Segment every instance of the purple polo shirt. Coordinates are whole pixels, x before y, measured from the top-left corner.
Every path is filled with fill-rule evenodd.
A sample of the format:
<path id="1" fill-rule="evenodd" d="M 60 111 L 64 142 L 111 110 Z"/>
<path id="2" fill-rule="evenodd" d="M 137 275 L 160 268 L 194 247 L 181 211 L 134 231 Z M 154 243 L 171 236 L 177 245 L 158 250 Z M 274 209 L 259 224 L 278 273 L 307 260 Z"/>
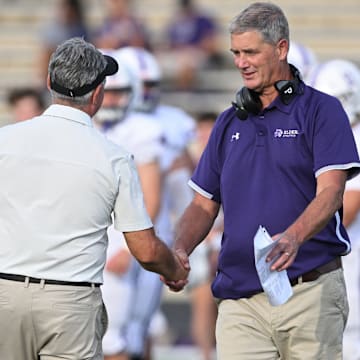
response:
<path id="1" fill-rule="evenodd" d="M 288 226 L 295 221 L 315 196 L 316 188 L 316 177 L 323 172 L 333 169 L 350 169 L 349 178 L 360 170 L 360 163 L 349 121 L 339 101 L 302 83 L 303 94 L 297 95 L 289 105 L 283 104 L 279 97 L 258 115 L 250 115 L 246 121 L 241 121 L 236 117 L 234 109 L 230 108 L 223 112 L 217 120 L 204 153 L 189 183 L 194 190 L 215 201 L 222 204 L 224 212 L 224 231 L 219 259 L 217 275 L 212 286 L 214 296 L 218 298 L 237 298 L 248 297 L 262 290 L 255 268 L 253 238 L 260 224 L 265 226 L 271 235 L 285 231 Z M 294 263 L 288 270 L 288 275 L 291 279 L 328 262 L 338 255 L 343 255 L 350 251 L 350 244 L 348 236 L 341 222 L 343 209 L 337 212 L 324 229 L 301 246 Z"/>

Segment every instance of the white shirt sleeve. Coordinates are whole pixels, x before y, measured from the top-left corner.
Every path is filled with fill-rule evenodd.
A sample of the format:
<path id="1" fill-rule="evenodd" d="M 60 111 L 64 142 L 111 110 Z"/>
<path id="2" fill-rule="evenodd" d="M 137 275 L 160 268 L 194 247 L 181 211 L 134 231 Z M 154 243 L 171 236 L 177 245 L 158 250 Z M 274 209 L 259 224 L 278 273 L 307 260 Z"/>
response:
<path id="1" fill-rule="evenodd" d="M 118 173 L 119 179 L 119 187 L 114 209 L 114 226 L 116 230 L 123 231 L 138 231 L 153 227 L 153 225 L 145 207 L 143 196 L 138 174 L 135 165 L 134 160 L 130 154 L 119 161 Z"/>

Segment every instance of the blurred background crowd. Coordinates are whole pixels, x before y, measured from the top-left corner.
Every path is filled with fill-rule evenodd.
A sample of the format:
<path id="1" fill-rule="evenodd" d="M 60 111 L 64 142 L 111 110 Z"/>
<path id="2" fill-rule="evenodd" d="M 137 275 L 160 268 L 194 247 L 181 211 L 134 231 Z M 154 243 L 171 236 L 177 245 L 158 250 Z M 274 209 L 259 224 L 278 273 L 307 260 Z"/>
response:
<path id="1" fill-rule="evenodd" d="M 228 105 L 236 89 L 240 86 L 229 50 L 228 23 L 249 1 L 222 0 L 220 4 L 217 0 L 195 0 L 191 1 L 165 0 L 88 0 L 84 1 L 40 0 L 0 0 L 1 10 L 0 55 L 0 124 L 11 121 L 7 97 L 9 89 L 27 86 L 43 87 L 49 54 L 57 44 L 66 38 L 76 35 L 83 35 L 89 40 L 101 47 L 119 47 L 125 45 L 145 46 L 153 52 L 160 62 L 163 70 L 163 85 L 167 102 L 184 107 L 187 111 L 200 112 L 206 110 L 218 112 Z M 282 0 L 276 2 L 284 9 L 291 27 L 291 39 L 310 47 L 316 55 L 319 61 L 339 57 L 360 63 L 360 48 L 358 39 L 360 32 L 360 4 L 358 0 L 330 1 L 325 0 L 294 2 Z"/>
<path id="2" fill-rule="evenodd" d="M 1 9 L 0 56 L 0 125 L 23 120 L 43 111 L 49 102 L 46 86 L 47 65 L 49 57 L 59 43 L 74 36 L 80 36 L 93 43 L 100 49 L 117 49 L 128 46 L 144 48 L 154 56 L 160 66 L 162 102 L 182 109 L 195 120 L 194 136 L 187 147 L 195 164 L 201 154 L 218 113 L 230 105 L 236 91 L 241 85 L 241 79 L 233 65 L 229 45 L 228 24 L 250 1 L 221 0 L 123 0 L 0 0 Z M 333 77 L 334 88 L 340 88 L 343 78 L 337 78 L 336 69 L 346 69 L 350 62 L 355 68 L 360 66 L 360 0 L 324 0 L 293 2 L 279 0 L 275 2 L 282 7 L 290 22 L 292 46 L 288 61 L 298 67 L 307 81 L 324 91 L 328 90 L 326 82 L 323 89 L 321 77 L 317 77 L 315 69 L 335 59 L 345 60 L 346 64 L 330 64 L 329 72 L 324 75 L 326 79 Z M 192 280 L 187 290 L 179 294 L 173 294 L 164 289 L 159 312 L 154 318 L 150 329 L 157 354 L 153 359 L 192 359 L 209 360 L 214 346 L 214 326 L 216 310 L 210 291 L 211 278 L 216 268 L 216 254 L 222 224 L 212 235 L 215 240 L 196 259 L 199 277 Z M 166 349 L 175 347 L 179 350 L 169 355 Z M 190 344 L 192 353 L 182 353 L 179 349 L 188 349 Z M 360 105 L 354 110 L 356 119 L 360 113 Z M 360 100 L 360 79 L 357 90 Z"/>

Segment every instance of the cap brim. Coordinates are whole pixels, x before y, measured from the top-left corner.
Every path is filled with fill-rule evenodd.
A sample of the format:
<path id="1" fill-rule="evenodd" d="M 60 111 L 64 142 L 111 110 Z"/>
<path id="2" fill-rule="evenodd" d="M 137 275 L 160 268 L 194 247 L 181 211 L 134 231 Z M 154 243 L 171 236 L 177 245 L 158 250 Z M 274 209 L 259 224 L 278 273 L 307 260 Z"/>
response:
<path id="1" fill-rule="evenodd" d="M 104 71 L 104 75 L 106 76 L 110 76 L 115 74 L 118 70 L 118 64 L 116 60 L 112 57 L 108 55 L 103 55 L 107 63 L 106 67 Z"/>
<path id="2" fill-rule="evenodd" d="M 107 55 L 103 55 L 107 63 L 105 68 L 97 77 L 91 84 L 86 84 L 81 87 L 73 89 L 69 89 L 51 80 L 50 87 L 57 92 L 65 95 L 71 97 L 82 96 L 86 94 L 94 89 L 104 80 L 106 76 L 110 76 L 114 74 L 118 71 L 118 64 L 116 60 L 112 57 Z"/>

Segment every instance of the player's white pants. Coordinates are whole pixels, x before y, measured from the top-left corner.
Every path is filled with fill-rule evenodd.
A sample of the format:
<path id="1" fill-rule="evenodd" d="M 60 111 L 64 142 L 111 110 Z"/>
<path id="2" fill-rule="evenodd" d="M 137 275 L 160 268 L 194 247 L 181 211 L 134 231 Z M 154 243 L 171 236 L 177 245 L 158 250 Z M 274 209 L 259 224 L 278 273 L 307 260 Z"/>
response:
<path id="1" fill-rule="evenodd" d="M 142 355 L 145 349 L 146 340 L 148 336 L 149 326 L 151 319 L 158 309 L 160 304 L 162 292 L 163 284 L 160 280 L 159 275 L 155 273 L 147 271 L 141 267 L 138 263 L 134 261 L 131 268 L 130 273 L 134 286 L 132 294 L 130 311 L 125 332 L 126 332 L 127 351 L 130 354 Z"/>
<path id="2" fill-rule="evenodd" d="M 103 299 L 108 313 L 108 328 L 103 339 L 103 351 L 105 355 L 114 355 L 125 351 L 126 343 L 124 331 L 126 323 L 131 306 L 131 301 L 133 288 L 131 284 L 126 278 L 126 276 L 120 276 L 104 271 L 104 282 L 105 286 L 102 286 Z"/>

